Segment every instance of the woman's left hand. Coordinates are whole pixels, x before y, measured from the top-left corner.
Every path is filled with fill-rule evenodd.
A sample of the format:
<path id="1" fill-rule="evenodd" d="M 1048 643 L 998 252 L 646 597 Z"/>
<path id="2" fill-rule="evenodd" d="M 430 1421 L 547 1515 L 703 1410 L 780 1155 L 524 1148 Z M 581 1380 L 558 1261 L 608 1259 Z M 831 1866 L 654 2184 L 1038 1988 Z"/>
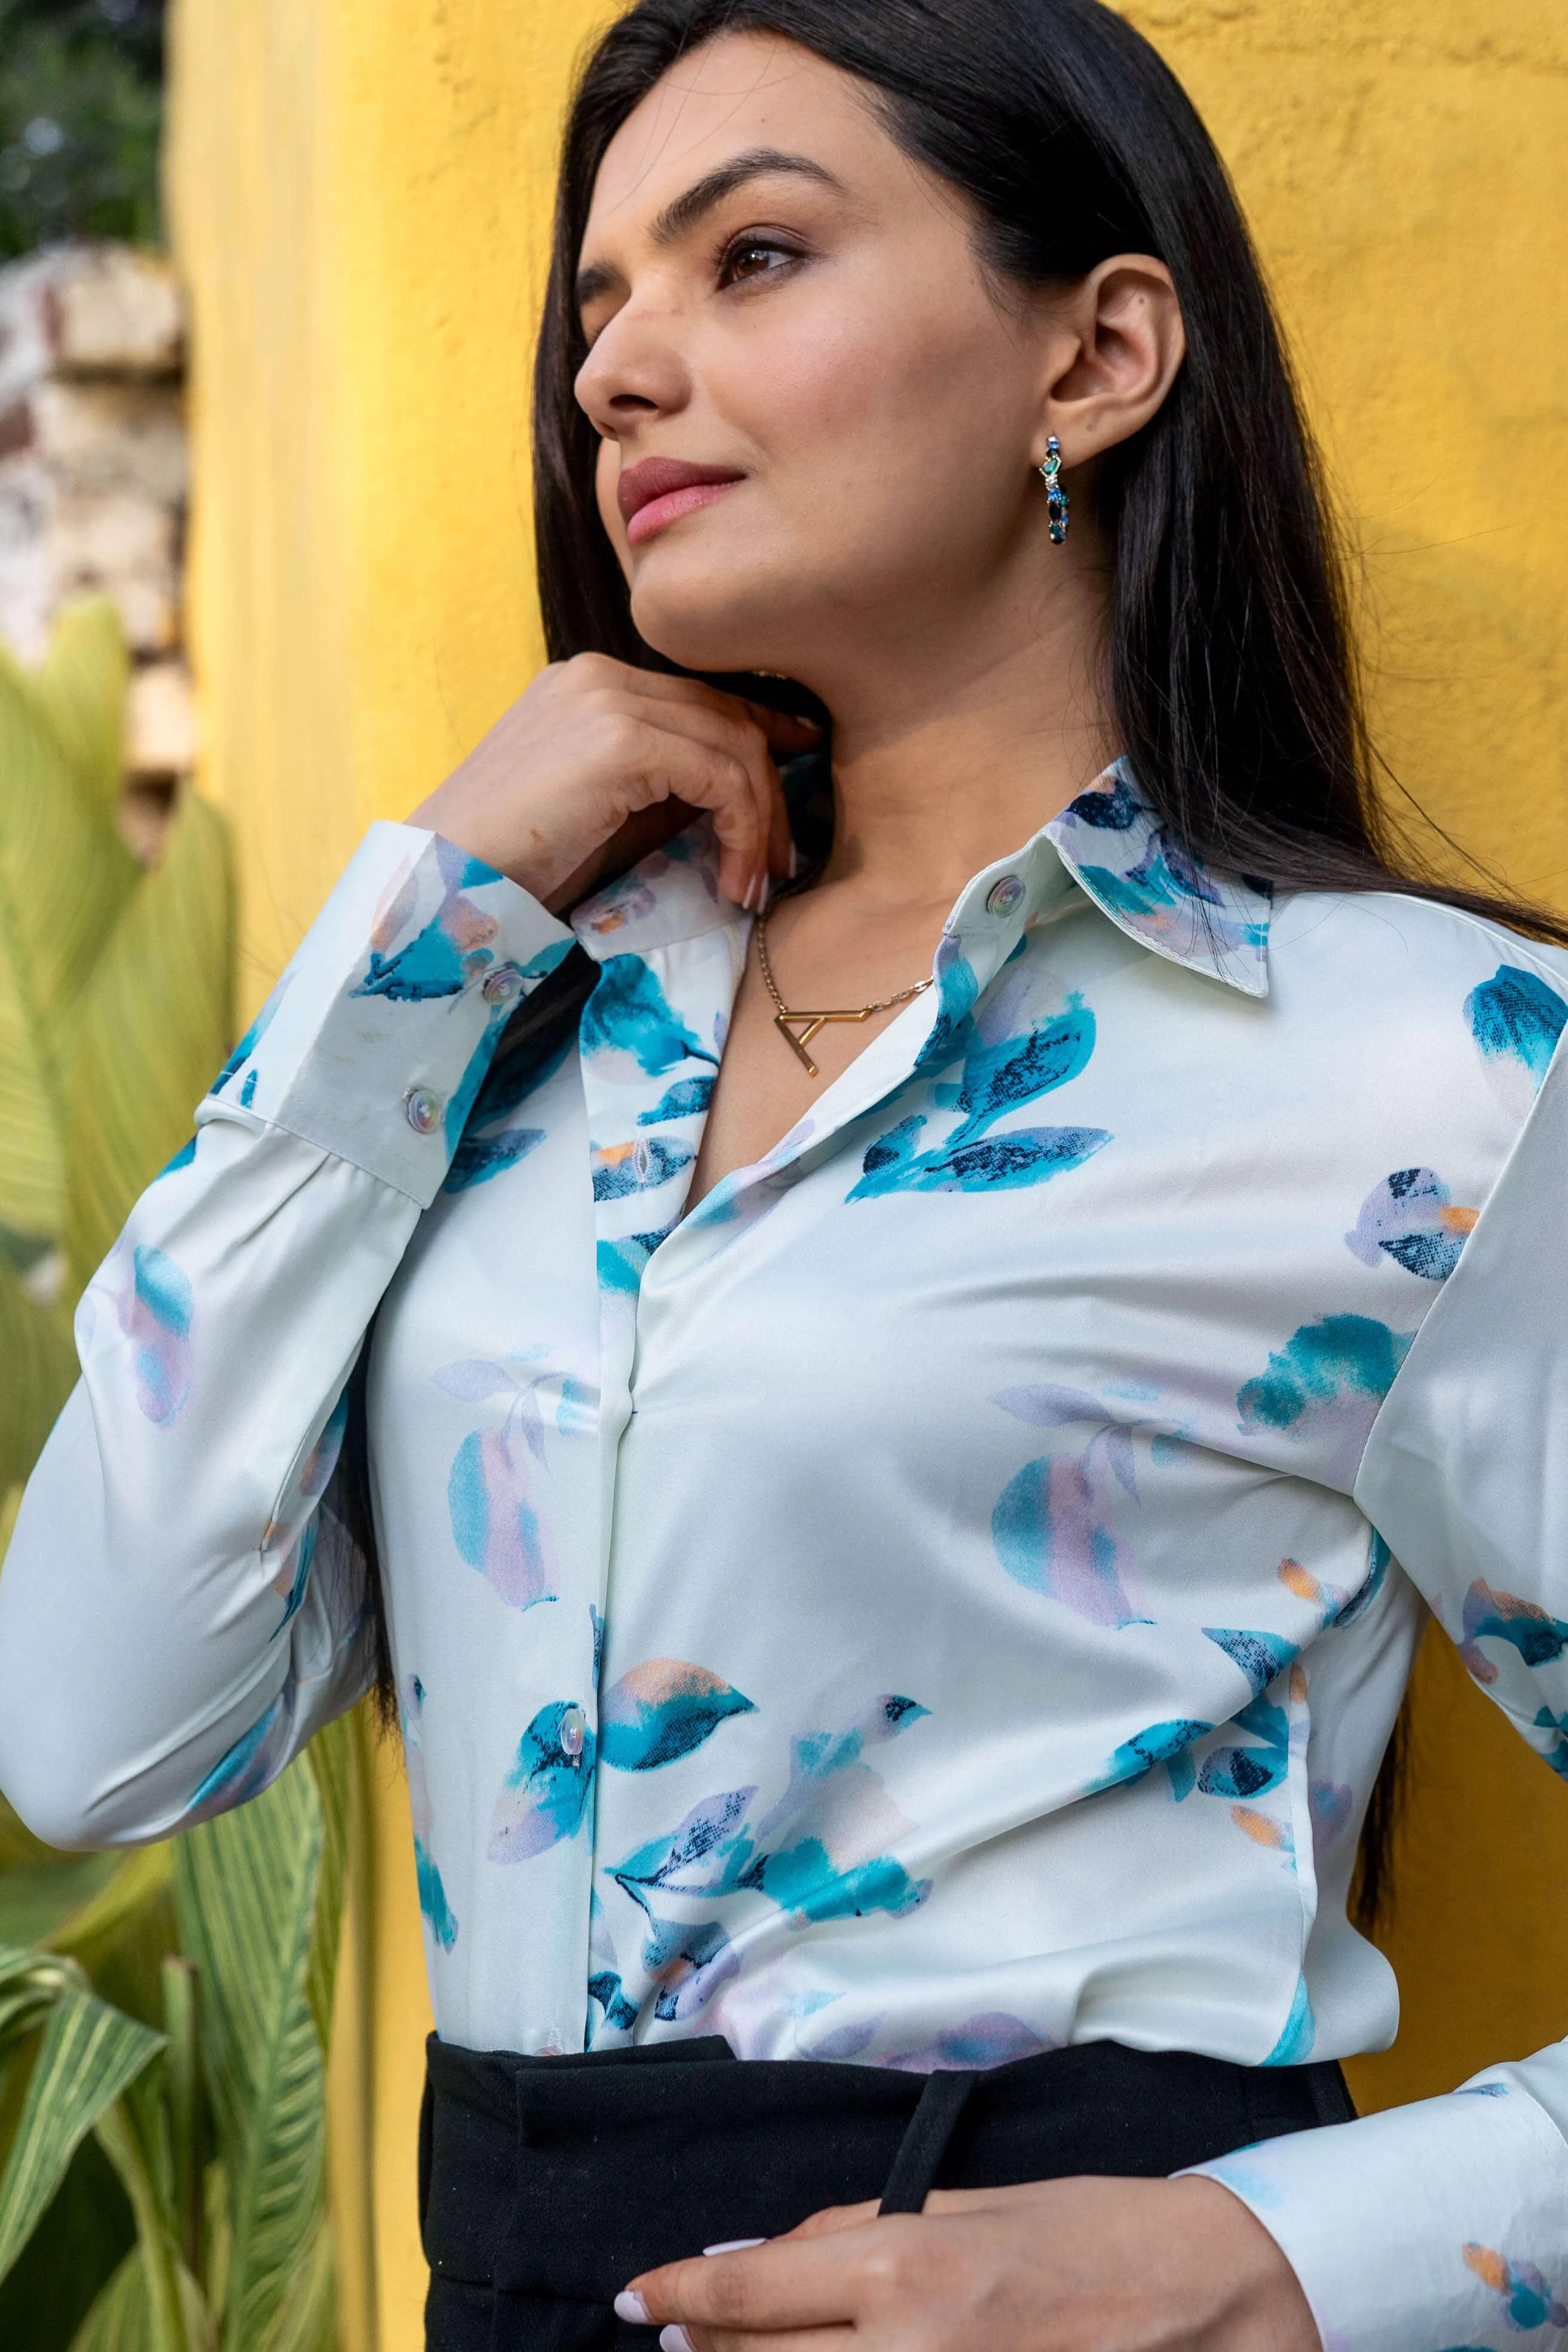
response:
<path id="1" fill-rule="evenodd" d="M 667 2352 L 681 2352 L 678 2326 L 697 2352 L 1320 2352 L 1320 2336 L 1294 2273 L 1271 2237 L 1230 2191 L 1206 2179 L 1142 2179 L 1083 2177 L 985 2190 L 932 2191 L 921 2216 L 879 2218 L 875 2204 L 831 2209 L 756 2249 L 674 2263 L 629 2282 L 652 2324 L 665 2326 Z"/>

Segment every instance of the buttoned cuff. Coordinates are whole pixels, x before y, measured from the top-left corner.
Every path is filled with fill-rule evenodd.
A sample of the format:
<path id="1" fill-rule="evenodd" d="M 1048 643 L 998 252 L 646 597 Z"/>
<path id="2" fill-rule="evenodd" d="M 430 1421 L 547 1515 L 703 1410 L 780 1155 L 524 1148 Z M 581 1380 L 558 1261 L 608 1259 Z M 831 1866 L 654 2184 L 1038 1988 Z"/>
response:
<path id="1" fill-rule="evenodd" d="M 1192 2170 L 1230 2189 L 1272 2235 L 1297 2273 L 1328 2352 L 1437 2352 L 1437 2347 L 1518 2352 L 1522 2332 L 1533 2352 L 1558 2352 L 1568 2340 L 1568 2143 L 1510 2066 L 1492 2068 L 1455 2094 L 1257 2145 Z"/>
<path id="2" fill-rule="evenodd" d="M 384 822 L 373 825 L 249 1032 L 236 1049 L 197 1112 L 198 1123 L 223 1116 L 267 1122 L 359 1167 L 427 1207 L 439 1189 L 502 1028 L 518 1003 L 571 951 L 574 936 L 525 891 L 485 863 L 426 830 Z"/>

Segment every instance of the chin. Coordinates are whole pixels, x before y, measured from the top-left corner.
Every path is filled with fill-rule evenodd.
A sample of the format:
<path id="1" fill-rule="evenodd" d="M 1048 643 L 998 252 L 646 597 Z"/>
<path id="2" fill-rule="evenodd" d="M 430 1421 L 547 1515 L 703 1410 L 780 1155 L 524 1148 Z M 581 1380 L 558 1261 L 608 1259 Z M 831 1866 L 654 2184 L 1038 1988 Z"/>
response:
<path id="1" fill-rule="evenodd" d="M 632 596 L 632 619 L 645 643 L 668 659 L 691 671 L 722 675 L 788 670 L 789 666 L 778 639 L 775 607 L 770 627 L 765 599 L 756 600 L 763 609 L 751 613 L 751 598 L 743 594 L 716 595 L 710 582 L 699 597 Z"/>

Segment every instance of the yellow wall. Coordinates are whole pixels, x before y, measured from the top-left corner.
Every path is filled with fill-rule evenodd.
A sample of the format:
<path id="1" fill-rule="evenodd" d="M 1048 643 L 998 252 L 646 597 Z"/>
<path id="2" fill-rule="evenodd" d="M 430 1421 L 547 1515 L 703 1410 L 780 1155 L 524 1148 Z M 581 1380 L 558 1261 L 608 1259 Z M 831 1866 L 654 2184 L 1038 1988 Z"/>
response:
<path id="1" fill-rule="evenodd" d="M 192 610 L 208 739 L 207 782 L 237 826 L 244 896 L 246 995 L 260 995 L 370 817 L 405 813 L 480 734 L 540 660 L 527 518 L 526 364 L 547 226 L 552 150 L 573 51 L 608 7 L 561 0 L 176 0 L 173 172 L 179 246 L 195 299 L 197 509 Z M 1185 78 L 1233 166 L 1280 298 L 1366 567 L 1368 628 L 1382 739 L 1396 774 L 1437 821 L 1523 886 L 1568 902 L 1568 800 L 1561 717 L 1568 675 L 1568 402 L 1560 368 L 1568 331 L 1568 16 L 1545 0 L 1138 0 L 1129 12 Z M 1561 1889 L 1568 1881 L 1568 1791 L 1530 1760 L 1444 1653 L 1423 1664 L 1416 1787 L 1394 1950 L 1406 1991 L 1405 2026 L 1394 2053 L 1355 2070 L 1363 2101 L 1410 2095 L 1568 2029 Z M 376 1895 L 377 2208 L 384 2352 L 412 2352 L 418 2340 L 412 2137 L 426 2016 L 405 1797 L 384 1765 Z"/>

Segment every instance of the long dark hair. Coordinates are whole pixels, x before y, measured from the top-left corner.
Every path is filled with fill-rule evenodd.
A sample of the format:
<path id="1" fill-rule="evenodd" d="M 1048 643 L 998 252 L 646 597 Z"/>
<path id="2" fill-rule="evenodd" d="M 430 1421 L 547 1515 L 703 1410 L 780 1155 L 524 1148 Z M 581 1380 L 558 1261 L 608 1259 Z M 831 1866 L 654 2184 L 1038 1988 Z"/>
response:
<path id="1" fill-rule="evenodd" d="M 595 182 L 608 144 L 633 110 L 678 59 L 721 33 L 759 32 L 790 39 L 866 84 L 893 140 L 973 203 L 981 262 L 1005 285 L 1068 283 L 1119 251 L 1151 253 L 1170 267 L 1185 325 L 1187 355 L 1168 398 L 1148 426 L 1101 463 L 1093 489 L 1111 556 L 1104 664 L 1116 734 L 1147 801 L 1190 855 L 1286 889 L 1391 890 L 1440 900 L 1567 945 L 1568 923 L 1490 890 L 1458 888 L 1418 869 L 1380 800 L 1353 653 L 1344 569 L 1272 305 L 1228 176 L 1189 99 L 1152 47 L 1099 0 L 637 0 L 587 58 L 567 120 L 534 392 L 535 518 L 540 595 L 551 658 L 593 650 L 668 669 L 634 627 L 626 582 L 598 519 L 593 486 L 597 439 L 573 391 L 586 349 L 573 292 Z M 574 956 L 531 999 L 500 1048 L 513 1080 L 572 1034 L 595 969 Z M 1394 1783 L 1386 1768 L 1372 1808 L 1359 1882 L 1363 1920 L 1386 1888 Z M 355 1534 L 370 1540 L 361 1376 L 346 1455 L 362 1491 Z"/>

